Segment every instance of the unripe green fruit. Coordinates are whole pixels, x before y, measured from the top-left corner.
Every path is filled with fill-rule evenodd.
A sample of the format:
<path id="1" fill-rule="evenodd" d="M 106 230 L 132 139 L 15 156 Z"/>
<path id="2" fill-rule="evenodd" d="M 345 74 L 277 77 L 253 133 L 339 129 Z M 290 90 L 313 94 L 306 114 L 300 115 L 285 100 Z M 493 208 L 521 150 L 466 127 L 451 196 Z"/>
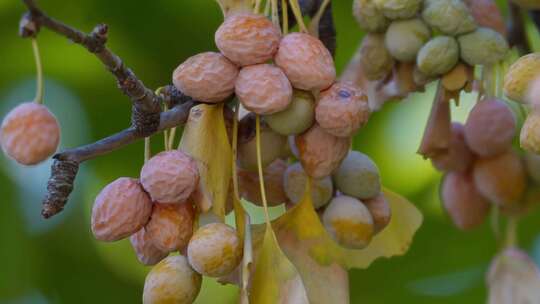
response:
<path id="1" fill-rule="evenodd" d="M 143 299 L 143 304 L 161 304 L 165 303 L 186 304 L 190 304 L 194 302 L 200 290 L 202 279 L 201 275 L 195 272 L 190 266 L 187 259 L 183 256 L 180 255 L 176 256 L 169 256 L 156 265 L 149 273 L 146 278 L 144 286 Z"/>
<path id="2" fill-rule="evenodd" d="M 422 20 L 415 18 L 416 19 L 402 20 L 392 22 L 386 33 L 385 42 L 386 47 L 392 56 L 396 59 L 403 62 L 414 62 L 418 53 L 421 48 L 429 39 L 431 35 L 430 30 Z"/>
<path id="3" fill-rule="evenodd" d="M 422 14 L 424 21 L 431 26 L 445 34 L 454 36 L 471 32 L 477 28 L 475 21 L 468 8 L 461 0 L 437 0 L 433 1 L 426 1 Z"/>
<path id="4" fill-rule="evenodd" d="M 390 72 L 391 72 L 395 62 L 385 45 L 384 34 L 368 34 L 363 39 L 360 48 L 360 64 L 366 76 L 369 80 L 375 80 L 383 78 Z"/>
<path id="5" fill-rule="evenodd" d="M 403 19 L 410 18 L 416 15 L 419 10 L 423 0 L 374 0 L 377 7 L 387 17 L 391 19 Z"/>
<path id="6" fill-rule="evenodd" d="M 493 64 L 503 59 L 509 50 L 508 44 L 505 38 L 499 33 L 492 29 L 482 27 L 472 32 L 458 37 L 461 58 L 470 65 L 488 65 Z"/>
<path id="7" fill-rule="evenodd" d="M 292 203 L 297 204 L 302 198 L 304 194 L 307 180 L 307 176 L 300 163 L 295 163 L 287 168 L 284 174 L 284 180 L 283 178 L 285 192 L 287 196 Z M 317 209 L 327 204 L 333 196 L 333 185 L 331 177 L 328 176 L 320 179 L 312 179 L 311 190 L 311 197 L 314 208 Z"/>
<path id="8" fill-rule="evenodd" d="M 285 146 L 287 143 L 287 137 L 281 135 L 273 131 L 265 125 L 261 125 L 260 139 L 261 145 L 261 160 L 263 169 L 275 160 L 283 155 Z M 240 144 L 238 148 L 238 163 L 241 168 L 251 171 L 256 171 L 258 167 L 257 160 L 256 138 L 255 136 L 248 141 L 248 142 Z"/>
<path id="9" fill-rule="evenodd" d="M 369 32 L 383 32 L 388 26 L 390 22 L 384 15 L 376 6 L 373 0 L 355 0 L 353 3 L 353 13 L 360 27 Z"/>
<path id="10" fill-rule="evenodd" d="M 327 207 L 323 214 L 322 219 L 324 226 L 329 234 L 341 245 L 347 248 L 354 249 L 361 249 L 366 247 L 370 242 L 374 233 L 374 225 L 373 218 L 368 209 L 362 202 L 355 198 L 342 195 L 333 199 Z"/>
<path id="11" fill-rule="evenodd" d="M 457 63 L 459 59 L 459 47 L 457 42 L 454 38 L 446 36 L 440 36 L 432 39 L 425 44 L 420 50 L 417 57 L 417 65 L 420 71 L 428 76 L 441 75 L 451 70 Z"/>
<path id="12" fill-rule="evenodd" d="M 292 135 L 299 134 L 311 127 L 314 121 L 314 115 L 315 101 L 313 96 L 310 92 L 299 90 L 294 90 L 292 100 L 289 106 L 285 110 L 269 115 L 263 116 L 266 122 L 272 130 L 282 135 Z"/>
<path id="13" fill-rule="evenodd" d="M 349 151 L 349 153 L 334 173 L 333 178 L 337 188 L 341 193 L 361 199 L 368 199 L 373 198 L 379 194 L 381 190 L 381 184 L 379 171 L 375 163 L 366 155 L 357 151 Z"/>

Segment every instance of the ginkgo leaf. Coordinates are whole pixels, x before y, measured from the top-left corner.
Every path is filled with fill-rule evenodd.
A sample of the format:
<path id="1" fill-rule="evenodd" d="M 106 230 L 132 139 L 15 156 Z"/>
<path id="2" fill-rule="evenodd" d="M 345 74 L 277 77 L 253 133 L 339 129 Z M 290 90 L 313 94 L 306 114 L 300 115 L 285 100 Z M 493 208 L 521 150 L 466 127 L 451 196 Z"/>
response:
<path id="1" fill-rule="evenodd" d="M 278 303 L 285 304 L 300 304 L 309 303 L 301 277 L 293 264 L 288 259 L 280 248 L 274 233 L 270 227 L 265 225 L 266 227 L 260 250 L 256 262 L 254 272 L 251 277 L 251 283 L 249 297 L 250 303 L 265 304 L 274 304 Z"/>
<path id="2" fill-rule="evenodd" d="M 202 212 L 206 212 L 210 209 L 223 220 L 225 213 L 225 207 L 231 174 L 231 165 L 232 153 L 226 129 L 223 113 L 223 104 L 216 105 L 200 104 L 191 109 L 188 120 L 185 126 L 184 131 L 180 145 L 180 149 L 186 152 L 198 161 L 200 177 L 200 183 L 195 195 L 193 197 L 194 201 Z"/>
<path id="3" fill-rule="evenodd" d="M 341 247 L 329 236 L 321 222 L 319 216 L 314 209 L 309 195 L 305 195 L 301 202 L 277 219 L 272 224 L 281 248 L 297 269 L 303 281 L 310 303 L 323 303 L 344 304 L 349 303 L 349 296 L 348 275 L 346 269 L 353 268 L 366 268 L 376 259 L 380 257 L 388 257 L 404 254 L 408 249 L 415 233 L 422 223 L 422 215 L 410 202 L 398 195 L 387 190 L 383 190 L 392 210 L 392 218 L 388 226 L 375 237 L 367 248 L 360 250 L 352 250 Z M 261 227 L 253 227 L 253 240 L 260 239 Z M 257 247 L 262 245 L 254 240 L 254 252 L 257 257 Z M 310 193 L 308 188 L 305 193 Z"/>
<path id="4" fill-rule="evenodd" d="M 279 240 L 282 233 L 295 233 L 299 241 L 309 249 L 309 254 L 320 264 L 330 264 L 336 262 L 347 268 L 366 268 L 376 259 L 380 257 L 390 257 L 406 253 L 412 241 L 413 236 L 422 223 L 422 215 L 416 207 L 402 197 L 390 191 L 385 189 L 384 194 L 391 207 L 392 213 L 392 219 L 386 228 L 374 237 L 367 248 L 358 250 L 348 249 L 339 246 L 326 231 L 312 205 L 311 197 L 305 195 L 300 203 L 275 221 L 273 225 Z"/>

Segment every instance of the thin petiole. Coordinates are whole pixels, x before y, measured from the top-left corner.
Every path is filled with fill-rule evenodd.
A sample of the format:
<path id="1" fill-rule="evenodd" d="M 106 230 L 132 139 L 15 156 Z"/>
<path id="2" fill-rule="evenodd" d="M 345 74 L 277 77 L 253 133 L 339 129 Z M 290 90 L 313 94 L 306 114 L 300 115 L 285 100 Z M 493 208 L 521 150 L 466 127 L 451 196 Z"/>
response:
<path id="1" fill-rule="evenodd" d="M 260 131 L 260 116 L 256 114 L 256 144 L 257 160 L 259 180 L 261 195 L 262 200 L 265 213 L 265 217 L 266 221 L 267 229 L 271 226 L 270 221 L 268 210 L 268 207 L 266 197 L 263 172 L 262 165 L 261 154 Z"/>
<path id="2" fill-rule="evenodd" d="M 151 157 L 150 137 L 145 137 L 144 142 L 144 161 L 147 162 Z"/>
<path id="3" fill-rule="evenodd" d="M 34 100 L 35 103 L 42 104 L 43 102 L 44 93 L 43 76 L 43 72 L 41 58 L 37 40 L 36 38 L 32 38 L 32 45 L 35 62 L 36 68 L 37 79 L 36 88 L 36 94 Z"/>

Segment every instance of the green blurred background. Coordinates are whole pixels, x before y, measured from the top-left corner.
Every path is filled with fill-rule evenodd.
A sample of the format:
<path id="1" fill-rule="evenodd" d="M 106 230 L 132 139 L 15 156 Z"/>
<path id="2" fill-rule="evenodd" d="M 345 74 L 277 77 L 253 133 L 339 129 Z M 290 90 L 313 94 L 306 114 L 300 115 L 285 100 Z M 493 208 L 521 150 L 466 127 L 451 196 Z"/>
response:
<path id="1" fill-rule="evenodd" d="M 139 266 L 127 240 L 114 244 L 99 244 L 92 238 L 89 226 L 89 211 L 95 196 L 102 187 L 119 176 L 137 176 L 142 164 L 143 146 L 140 142 L 120 151 L 82 165 L 75 190 L 65 211 L 50 221 L 40 218 L 40 203 L 49 173 L 50 162 L 32 168 L 22 168 L 1 154 L 0 164 L 0 303 L 140 303 L 146 267 Z M 484 274 L 498 247 L 487 223 L 475 231 L 463 233 L 454 228 L 440 206 L 438 195 L 439 174 L 416 153 L 435 89 L 430 86 L 425 94 L 414 94 L 404 102 L 388 105 L 380 112 L 375 114 L 355 140 L 355 148 L 369 154 L 379 164 L 385 186 L 404 195 L 417 205 L 425 215 L 425 223 L 419 231 L 408 254 L 402 257 L 378 260 L 368 270 L 351 270 L 351 303 L 483 303 L 486 295 Z M 100 21 L 110 25 L 109 47 L 120 55 L 148 87 L 154 88 L 169 83 L 173 69 L 186 58 L 199 52 L 216 49 L 213 42 L 214 32 L 222 20 L 218 6 L 211 0 L 171 1 L 111 0 L 73 1 L 50 0 L 37 2 L 51 15 L 88 32 Z M 114 79 L 91 54 L 44 29 L 39 37 L 46 78 L 45 102 L 58 117 L 62 126 L 62 148 L 71 147 L 97 140 L 127 126 L 130 118 L 130 102 L 116 87 Z M 17 25 L 24 8 L 20 1 L 0 0 L 0 118 L 19 102 L 32 99 L 34 91 L 34 65 L 30 42 L 17 37 Z M 351 0 L 335 0 L 334 5 L 338 45 L 336 64 L 341 71 L 354 52 L 363 34 L 357 26 L 351 14 Z M 540 262 L 539 214 L 531 214 L 520 223 L 520 243 L 536 260 Z M 212 280 L 207 280 L 197 303 L 235 303 L 236 287 L 223 287 Z M 465 96 L 462 106 L 454 110 L 454 119 L 463 121 L 475 96 Z M 529 23 L 530 35 L 538 46 L 538 35 Z M 154 140 L 156 150 L 162 140 Z"/>

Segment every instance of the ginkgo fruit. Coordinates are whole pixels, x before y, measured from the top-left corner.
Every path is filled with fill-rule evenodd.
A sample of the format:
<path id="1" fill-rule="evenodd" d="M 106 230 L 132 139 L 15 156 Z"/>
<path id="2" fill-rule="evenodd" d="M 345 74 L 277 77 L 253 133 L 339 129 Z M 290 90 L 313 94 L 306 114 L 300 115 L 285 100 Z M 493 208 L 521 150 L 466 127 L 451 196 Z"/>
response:
<path id="1" fill-rule="evenodd" d="M 364 248 L 370 243 L 375 230 L 373 218 L 368 208 L 359 200 L 349 196 L 342 195 L 334 198 L 326 208 L 323 214 L 322 219 L 324 226 L 331 236 L 341 245 L 347 248 L 356 249 L 360 249 Z"/>
<path id="2" fill-rule="evenodd" d="M 218 277 L 226 275 L 233 271 L 238 265 L 242 257 L 242 252 L 241 243 L 235 230 L 226 224 L 220 223 L 210 223 L 200 228 L 195 232 L 190 241 L 187 250 L 187 255 L 191 266 L 199 273 L 206 276 L 214 277 Z"/>

